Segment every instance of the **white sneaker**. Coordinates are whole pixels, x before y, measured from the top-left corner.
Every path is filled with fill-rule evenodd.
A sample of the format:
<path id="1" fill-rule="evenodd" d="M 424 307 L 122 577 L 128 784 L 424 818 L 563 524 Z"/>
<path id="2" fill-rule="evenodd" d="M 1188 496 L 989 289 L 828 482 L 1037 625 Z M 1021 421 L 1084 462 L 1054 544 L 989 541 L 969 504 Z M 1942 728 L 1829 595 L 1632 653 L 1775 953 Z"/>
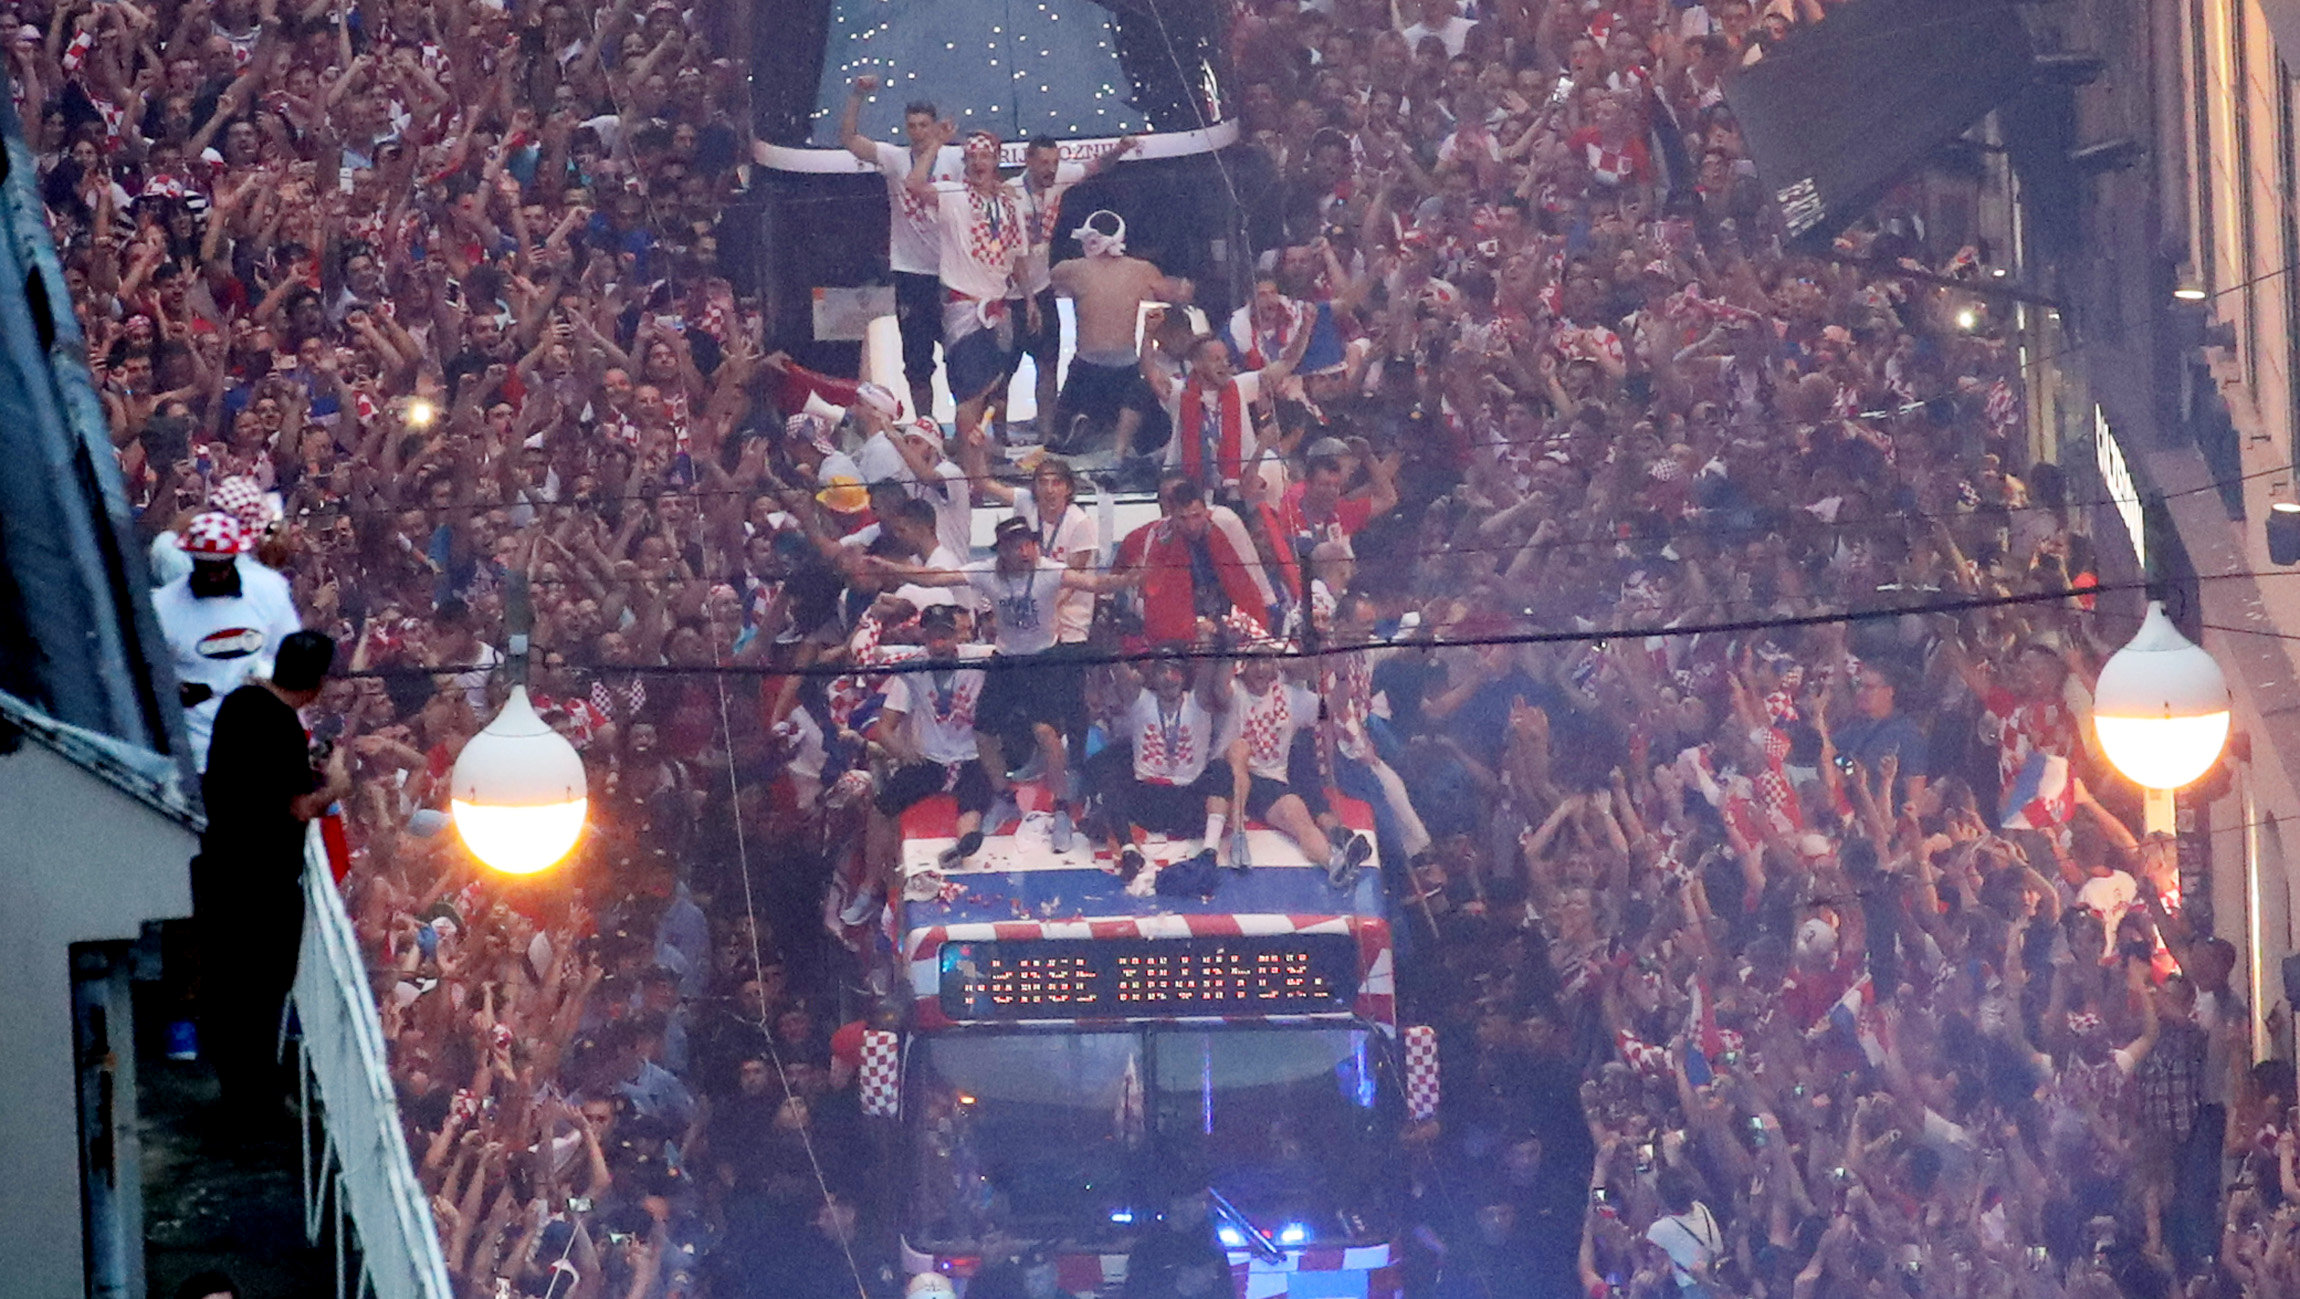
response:
<path id="1" fill-rule="evenodd" d="M 839 918 L 844 925 L 855 927 L 866 925 L 877 916 L 883 904 L 883 898 L 875 892 L 867 890 L 858 894 L 841 910 Z"/>

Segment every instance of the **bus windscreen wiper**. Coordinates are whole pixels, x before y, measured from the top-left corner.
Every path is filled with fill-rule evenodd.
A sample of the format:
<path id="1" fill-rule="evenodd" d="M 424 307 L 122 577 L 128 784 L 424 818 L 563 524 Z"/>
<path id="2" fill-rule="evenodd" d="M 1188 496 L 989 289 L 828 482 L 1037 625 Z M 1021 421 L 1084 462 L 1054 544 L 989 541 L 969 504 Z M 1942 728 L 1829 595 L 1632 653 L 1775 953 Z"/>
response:
<path id="1" fill-rule="evenodd" d="M 1276 1242 L 1254 1225 L 1250 1219 L 1220 1192 L 1209 1185 L 1206 1192 L 1218 1213 L 1238 1228 L 1245 1237 L 1251 1251 L 1266 1261 L 1282 1262 L 1286 1255 Z"/>

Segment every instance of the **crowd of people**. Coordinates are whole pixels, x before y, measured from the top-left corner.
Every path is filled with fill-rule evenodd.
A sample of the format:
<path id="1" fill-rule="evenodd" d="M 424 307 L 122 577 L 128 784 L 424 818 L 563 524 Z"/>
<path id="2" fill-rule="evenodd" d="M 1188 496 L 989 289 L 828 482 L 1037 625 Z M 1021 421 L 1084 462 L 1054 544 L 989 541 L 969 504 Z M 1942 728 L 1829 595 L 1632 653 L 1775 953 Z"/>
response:
<path id="1" fill-rule="evenodd" d="M 863 80 L 841 133 L 887 180 L 904 381 L 822 373 L 769 346 L 756 300 L 721 272 L 720 220 L 749 181 L 745 41 L 773 7 L 628 0 L 17 0 L 8 71 L 163 606 L 194 609 L 177 652 L 196 746 L 219 699 L 298 621 L 343 647 L 307 722 L 346 798 L 349 906 L 367 949 L 409 1137 L 460 1293 L 656 1297 L 901 1293 L 875 1137 L 855 1097 L 869 969 L 904 808 L 949 791 L 972 829 L 1021 784 L 1050 791 L 1056 836 L 1099 836 L 1127 872 L 1129 828 L 1202 839 L 1202 873 L 1244 866 L 1235 827 L 1263 819 L 1343 882 L 1378 867 L 1392 898 L 1407 1015 L 1440 1027 L 1444 1110 L 1406 1135 L 1408 1293 L 1742 1296 L 2265 1296 L 2300 1292 L 2292 1069 L 2255 1056 L 2228 946 L 2183 901 L 2172 845 L 2138 838 L 2089 730 L 2087 687 L 2102 659 L 2084 489 L 2033 453 L 2017 359 L 1987 315 L 1978 252 L 1930 246 L 1908 212 L 1880 211 L 1820 257 L 1787 247 L 1723 95 L 1726 79 L 1836 0 L 1249 0 L 1230 24 L 1257 281 L 1236 303 L 1126 247 L 1124 215 L 1064 205 L 1082 172 L 1036 141 L 1016 178 L 925 99 L 906 106 L 900 143 L 862 134 Z M 443 825 L 448 769 L 501 699 L 507 604 L 532 600 L 532 697 L 583 753 L 593 792 L 587 841 L 547 888 L 483 877 Z M 1042 358 L 1035 452 L 1004 413 L 1021 354 Z M 1334 833 L 1329 788 L 1372 806 L 1380 860 Z M 1098 506 L 1120 487 L 1155 489 L 1160 518 L 1120 537 Z M 984 1274 L 972 1294 L 1052 1294 L 1044 1267 Z M 1849 610 L 1861 618 L 1726 633 L 1698 627 Z M 2063 591 L 2071 598 L 1926 614 L 1939 601 Z M 262 620 L 200 620 L 212 598 L 265 601 Z M 1127 1294 L 1181 1294 L 1202 1283 L 1143 1268 Z M 939 356 L 958 418 L 926 419 Z M 1077 353 L 1052 386 L 1065 311 Z M 974 515 L 1000 519 L 977 561 Z"/>

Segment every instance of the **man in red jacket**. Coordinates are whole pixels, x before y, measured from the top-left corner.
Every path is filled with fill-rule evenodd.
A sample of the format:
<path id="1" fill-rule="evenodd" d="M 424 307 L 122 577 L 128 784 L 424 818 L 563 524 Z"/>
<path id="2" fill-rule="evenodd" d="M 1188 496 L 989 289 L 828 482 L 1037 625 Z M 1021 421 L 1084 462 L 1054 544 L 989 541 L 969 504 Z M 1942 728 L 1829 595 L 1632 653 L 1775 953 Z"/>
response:
<path id="1" fill-rule="evenodd" d="M 1141 569 L 1145 636 L 1154 643 L 1188 642 L 1196 639 L 1202 619 L 1218 623 L 1235 608 L 1266 628 L 1272 599 L 1260 575 L 1259 563 L 1232 510 L 1209 506 L 1200 483 L 1184 474 L 1169 474 L 1162 479 L 1159 496 L 1162 518 L 1129 534 L 1121 544 L 1117 566 L 1122 573 Z"/>

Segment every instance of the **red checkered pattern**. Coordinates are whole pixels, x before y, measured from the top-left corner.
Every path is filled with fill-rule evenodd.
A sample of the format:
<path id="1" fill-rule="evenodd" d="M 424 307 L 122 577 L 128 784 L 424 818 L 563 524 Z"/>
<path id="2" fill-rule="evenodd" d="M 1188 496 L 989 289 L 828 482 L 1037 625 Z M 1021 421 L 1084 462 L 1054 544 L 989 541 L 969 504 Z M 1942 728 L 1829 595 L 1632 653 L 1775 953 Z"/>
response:
<path id="1" fill-rule="evenodd" d="M 866 1030 L 863 1036 L 862 1059 L 859 1075 L 860 1101 L 862 1111 L 867 1117 L 893 1118 L 899 1116 L 899 1039 L 896 1033 L 883 1030 Z"/>
<path id="2" fill-rule="evenodd" d="M 1624 1062 L 1639 1073 L 1651 1078 L 1666 1080 L 1670 1075 L 1670 1063 L 1666 1049 L 1644 1041 L 1625 1028 L 1616 1031 L 1616 1046 Z"/>
<path id="3" fill-rule="evenodd" d="M 178 544 L 187 555 L 215 558 L 226 558 L 238 555 L 248 549 L 245 529 L 232 515 L 219 511 L 209 511 L 195 517 L 186 527 Z"/>
<path id="4" fill-rule="evenodd" d="M 1766 717 L 1775 726 L 1781 726 L 1799 720 L 1801 715 L 1797 707 L 1794 697 L 1788 689 L 1784 688 L 1765 694 L 1763 701 Z"/>
<path id="5" fill-rule="evenodd" d="M 1366 722 L 1371 715 L 1372 683 L 1372 662 L 1367 654 L 1352 653 L 1326 658 L 1323 662 L 1321 677 L 1322 694 L 1327 702 L 1327 725 L 1336 747 L 1343 755 L 1357 761 L 1365 761 L 1374 753 Z"/>
<path id="6" fill-rule="evenodd" d="M 1783 833 L 1794 833 L 1803 830 L 1803 813 L 1784 770 L 1776 765 L 1753 778 L 1752 785 L 1765 815 L 1775 828 Z"/>
<path id="7" fill-rule="evenodd" d="M 2025 765 L 2031 753 L 2038 751 L 2068 757 L 2076 753 L 2077 743 L 2074 718 L 2064 703 L 2057 699 L 2040 702 L 2020 702 L 2005 691 L 1991 691 L 1983 718 L 1984 735 L 1992 731 L 1999 748 L 2000 783 L 2009 786 Z"/>
<path id="8" fill-rule="evenodd" d="M 229 514 L 245 527 L 252 530 L 263 527 L 271 521 L 270 509 L 262 488 L 253 478 L 241 476 L 223 478 L 210 494 L 210 506 L 214 510 Z"/>
<path id="9" fill-rule="evenodd" d="M 1181 770 L 1195 765 L 1195 739 L 1186 727 L 1175 732 L 1175 746 L 1170 753 L 1167 748 L 1163 728 L 1151 725 L 1135 739 L 1140 753 L 1136 761 L 1141 769 L 1152 772 Z"/>
<path id="10" fill-rule="evenodd" d="M 1405 1058 L 1405 1088 L 1408 1117 L 1416 1121 L 1432 1120 L 1437 1116 L 1441 1093 L 1437 1036 L 1433 1027 L 1415 1024 L 1401 1029 Z"/>
<path id="11" fill-rule="evenodd" d="M 596 681 L 591 685 L 590 702 L 603 718 L 612 719 L 618 716 L 618 693 L 623 696 L 621 703 L 628 707 L 620 716 L 635 717 L 646 701 L 643 683 L 635 677 L 626 691 L 617 692 L 604 681 Z"/>
<path id="12" fill-rule="evenodd" d="M 884 629 L 876 615 L 864 615 L 849 640 L 849 661 L 859 666 L 872 666 L 925 656 L 925 649 L 919 646 L 882 646 Z M 848 673 L 834 678 L 826 689 L 830 714 L 834 724 L 842 728 L 850 725 L 854 715 L 885 683 L 882 674 Z"/>
<path id="13" fill-rule="evenodd" d="M 1258 697 L 1248 693 L 1242 734 L 1248 745 L 1250 758 L 1253 764 L 1267 767 L 1284 765 L 1290 743 L 1291 710 L 1286 690 L 1280 683 Z"/>
<path id="14" fill-rule="evenodd" d="M 2021 414 L 2019 401 L 2011 386 L 2005 379 L 1999 378 L 1993 382 L 1988 390 L 1985 406 L 1985 416 L 1992 428 L 2001 431 L 2018 426 Z"/>
<path id="15" fill-rule="evenodd" d="M 1017 205 L 1009 193 L 1002 191 L 987 194 L 970 190 L 972 208 L 966 234 L 966 244 L 969 255 L 982 266 L 996 266 L 1010 262 L 1024 247 L 1027 239 L 1027 229 Z"/>

